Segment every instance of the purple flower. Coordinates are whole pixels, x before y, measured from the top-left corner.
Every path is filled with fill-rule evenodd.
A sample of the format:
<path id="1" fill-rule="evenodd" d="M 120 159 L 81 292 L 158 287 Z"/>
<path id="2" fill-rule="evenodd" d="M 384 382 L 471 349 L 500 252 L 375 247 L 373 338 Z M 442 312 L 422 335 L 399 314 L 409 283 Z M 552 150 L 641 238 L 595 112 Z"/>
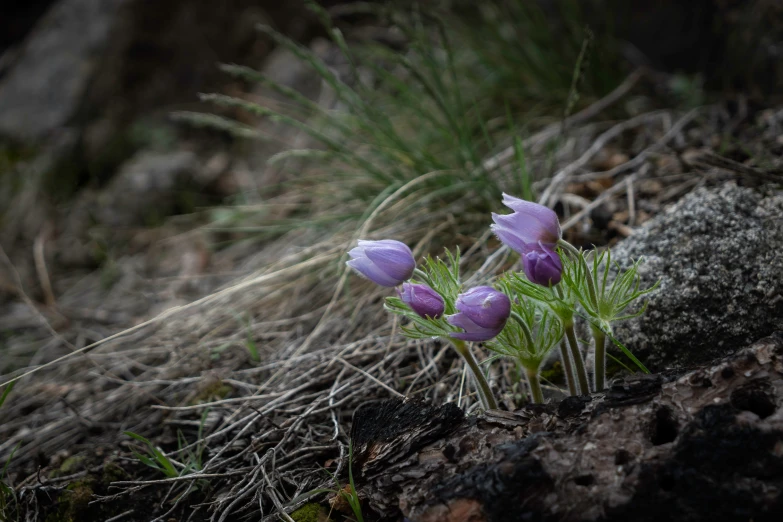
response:
<path id="1" fill-rule="evenodd" d="M 349 252 L 351 260 L 346 263 L 362 275 L 379 285 L 387 287 L 395 287 L 411 277 L 416 266 L 415 260 L 411 251 L 407 245 L 398 241 L 389 239 L 376 241 L 359 240 L 358 245 Z"/>
<path id="2" fill-rule="evenodd" d="M 561 281 L 562 263 L 555 249 L 562 235 L 561 229 L 556 213 L 547 207 L 503 194 L 503 203 L 514 211 L 511 215 L 491 214 L 494 222 L 491 228 L 502 242 L 521 255 L 526 276 L 531 282 L 545 286 L 557 284 Z"/>
<path id="3" fill-rule="evenodd" d="M 511 304 L 509 298 L 504 294 L 488 286 L 480 286 L 472 289 L 458 296 L 455 305 L 459 313 L 447 316 L 447 320 L 451 325 L 462 328 L 464 332 L 450 333 L 451 337 L 467 341 L 485 341 L 493 338 L 502 331 L 510 314 Z"/>
<path id="4" fill-rule="evenodd" d="M 401 300 L 420 316 L 425 318 L 429 317 L 434 319 L 438 318 L 444 313 L 445 307 L 445 303 L 442 297 L 433 289 L 425 284 L 419 284 L 403 283 L 402 290 L 398 290 L 398 294 Z"/>
<path id="5" fill-rule="evenodd" d="M 561 259 L 557 253 L 542 243 L 539 243 L 539 250 L 530 250 L 522 256 L 524 273 L 530 282 L 544 286 L 556 285 L 560 282 L 563 269 Z"/>

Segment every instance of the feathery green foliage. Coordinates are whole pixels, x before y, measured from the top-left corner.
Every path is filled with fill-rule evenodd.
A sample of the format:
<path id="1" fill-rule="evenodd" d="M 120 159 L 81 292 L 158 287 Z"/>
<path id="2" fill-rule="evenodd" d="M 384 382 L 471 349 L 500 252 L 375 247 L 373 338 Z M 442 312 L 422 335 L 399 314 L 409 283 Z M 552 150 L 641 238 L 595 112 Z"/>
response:
<path id="1" fill-rule="evenodd" d="M 527 370 L 537 372 L 552 350 L 563 337 L 564 333 L 563 325 L 556 315 L 547 308 L 537 307 L 531 302 L 524 300 L 517 302 L 512 301 L 512 316 L 501 333 L 494 340 L 484 343 L 486 347 L 496 353 L 514 358 Z M 504 291 L 510 293 L 510 289 L 505 286 Z"/>
<path id="2" fill-rule="evenodd" d="M 622 315 L 627 308 L 637 299 L 653 291 L 659 286 L 659 282 L 647 289 L 640 289 L 641 281 L 638 270 L 643 259 L 639 259 L 624 271 L 615 263 L 616 275 L 610 279 L 612 264 L 610 251 L 606 249 L 599 253 L 594 251 L 589 255 L 581 250 L 576 256 L 562 255 L 564 265 L 563 278 L 569 287 L 573 289 L 580 304 L 588 315 L 595 320 L 590 323 L 596 323 L 603 330 L 611 332 L 610 323 L 641 316 L 646 308 L 646 303 L 635 313 Z M 588 270 L 588 262 L 592 265 Z"/>
<path id="3" fill-rule="evenodd" d="M 445 309 L 444 315 L 437 319 L 421 317 L 409 307 L 399 297 L 387 297 L 384 306 L 390 312 L 404 316 L 410 320 L 410 324 L 401 326 L 402 331 L 410 338 L 424 338 L 441 337 L 448 338 L 450 333 L 458 330 L 446 321 L 446 315 L 456 313 L 455 302 L 460 291 L 461 287 L 459 266 L 460 254 L 458 249 L 454 255 L 446 249 L 445 254 L 447 261 L 429 256 L 424 261 L 423 269 L 416 271 L 414 282 L 424 282 L 437 290 L 444 299 Z"/>

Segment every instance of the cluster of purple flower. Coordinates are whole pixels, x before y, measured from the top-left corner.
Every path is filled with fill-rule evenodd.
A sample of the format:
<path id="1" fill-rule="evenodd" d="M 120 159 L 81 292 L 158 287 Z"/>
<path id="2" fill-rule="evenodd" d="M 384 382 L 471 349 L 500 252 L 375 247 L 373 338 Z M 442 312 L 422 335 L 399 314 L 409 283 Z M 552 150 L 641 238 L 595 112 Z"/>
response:
<path id="1" fill-rule="evenodd" d="M 360 241 L 358 246 L 349 252 L 351 259 L 347 264 L 372 281 L 382 286 L 402 286 L 397 291 L 400 299 L 421 317 L 436 319 L 444 315 L 445 307 L 444 298 L 434 289 L 426 284 L 416 284 L 405 282 L 413 276 L 415 261 L 408 246 L 396 240 L 382 240 L 380 241 Z M 510 300 L 506 295 L 488 286 L 478 286 L 459 295 L 455 303 L 458 313 L 445 317 L 450 324 L 465 331 L 452 333 L 453 338 L 468 341 L 485 341 L 493 338 L 503 329 L 510 313 Z"/>
<path id="2" fill-rule="evenodd" d="M 398 298 L 387 298 L 387 310 L 409 317 L 413 326 L 403 328 L 407 336 L 420 338 L 429 336 L 447 338 L 465 361 L 473 375 L 482 404 L 488 409 L 497 407 L 488 384 L 466 341 L 486 342 L 485 347 L 493 352 L 513 357 L 524 367 L 534 403 L 544 401 L 539 379 L 540 367 L 552 349 L 559 344 L 567 386 L 571 395 L 591 393 L 587 373 L 575 330 L 574 317 L 579 307 L 583 311 L 593 334 L 593 391 L 603 390 L 605 381 L 606 339 L 611 336 L 611 323 L 640 315 L 646 308 L 630 314 L 624 312 L 632 302 L 657 288 L 639 289 L 640 279 L 637 272 L 640 260 L 614 278 L 606 278 L 611 265 L 610 252 L 584 252 L 564 241 L 557 215 L 549 208 L 504 194 L 503 203 L 514 212 L 506 215 L 492 214 L 492 230 L 503 243 L 521 255 L 524 278 L 518 273 L 505 274 L 496 284 L 503 292 L 489 286 L 479 286 L 463 291 L 459 281 L 458 259 L 448 253 L 451 268 L 440 261 L 427 260 L 425 270 L 418 270 L 412 252 L 405 244 L 395 240 L 359 241 L 359 246 L 350 251 L 349 266 L 379 285 L 398 288 Z M 642 370 L 647 371 L 636 359 L 628 355 Z M 408 281 L 416 275 L 416 283 Z"/>
<path id="3" fill-rule="evenodd" d="M 504 194 L 503 203 L 514 211 L 511 215 L 491 214 L 495 223 L 492 227 L 499 239 L 522 256 L 524 271 L 530 281 L 545 286 L 554 285 L 561 281 L 562 263 L 555 249 L 561 236 L 560 225 L 556 214 L 549 208 Z M 443 297 L 434 289 L 425 284 L 414 284 L 405 282 L 412 277 L 416 266 L 414 257 L 408 246 L 396 240 L 359 241 L 359 245 L 349 252 L 351 259 L 347 264 L 364 276 L 379 285 L 389 287 L 402 285 L 398 293 L 401 300 L 420 316 L 436 319 L 444 315 L 445 305 Z M 502 331 L 511 312 L 511 303 L 506 295 L 488 286 L 479 286 L 460 294 L 454 303 L 458 313 L 445 317 L 450 324 L 464 331 L 451 333 L 452 338 L 467 341 L 484 341 L 494 338 Z"/>

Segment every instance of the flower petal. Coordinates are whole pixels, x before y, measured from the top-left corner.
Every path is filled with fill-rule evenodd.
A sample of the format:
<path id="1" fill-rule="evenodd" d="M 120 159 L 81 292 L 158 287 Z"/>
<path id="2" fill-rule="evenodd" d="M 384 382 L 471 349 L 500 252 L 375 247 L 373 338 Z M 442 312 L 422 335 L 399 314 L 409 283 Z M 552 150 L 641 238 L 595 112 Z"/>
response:
<path id="1" fill-rule="evenodd" d="M 540 240 L 548 238 L 548 230 L 537 221 L 519 213 L 514 213 L 507 215 L 501 215 L 493 213 L 492 216 L 495 225 L 494 229 L 497 234 L 499 229 L 503 229 L 507 235 L 513 235 L 518 242 L 527 243 L 536 243 Z"/>
<path id="2" fill-rule="evenodd" d="M 370 260 L 366 257 L 358 257 L 347 262 L 346 264 L 357 271 L 361 275 L 381 286 L 388 287 L 393 287 L 399 284 L 398 280 L 388 275 L 378 267 Z"/>
<path id="3" fill-rule="evenodd" d="M 388 244 L 368 246 L 364 247 L 366 256 L 374 263 L 385 273 L 389 276 L 397 280 L 397 285 L 413 276 L 412 275 L 416 265 L 412 253 L 408 247 L 402 243 L 394 241 L 395 244 Z M 394 240 L 383 240 L 388 242 Z"/>
<path id="4" fill-rule="evenodd" d="M 498 335 L 502 330 L 502 326 L 499 328 L 483 328 L 475 323 L 463 313 L 459 313 L 453 315 L 447 316 L 447 321 L 454 326 L 461 328 L 465 331 L 449 333 L 450 337 L 466 341 L 474 341 L 472 342 L 485 341 L 491 339 Z"/>
<path id="5" fill-rule="evenodd" d="M 562 276 L 562 263 L 558 254 L 544 245 L 540 244 L 540 251 L 531 251 L 523 256 L 523 266 L 525 274 L 531 282 L 544 286 L 551 286 L 559 283 Z"/>
<path id="6" fill-rule="evenodd" d="M 539 204 L 514 197 L 504 193 L 503 196 L 503 203 L 514 211 L 522 219 L 526 221 L 535 221 L 543 232 L 538 239 L 551 244 L 556 243 L 561 238 L 562 234 L 557 214 L 551 209 L 545 206 Z"/>
<path id="7" fill-rule="evenodd" d="M 458 296 L 455 305 L 457 309 L 471 319 L 472 322 L 483 328 L 493 328 L 502 327 L 505 323 L 510 313 L 510 300 L 506 295 L 488 286 L 480 286 L 472 289 Z"/>
<path id="8" fill-rule="evenodd" d="M 516 252 L 522 255 L 531 249 L 528 245 L 535 245 L 534 242 L 525 241 L 515 230 L 501 225 L 491 225 L 490 227 L 500 241 Z"/>
<path id="9" fill-rule="evenodd" d="M 419 284 L 403 283 L 402 290 L 397 290 L 401 300 L 409 306 L 415 312 L 422 317 L 438 318 L 442 315 L 445 309 L 445 303 L 442 297 L 433 289 L 427 285 L 423 284 Z"/>

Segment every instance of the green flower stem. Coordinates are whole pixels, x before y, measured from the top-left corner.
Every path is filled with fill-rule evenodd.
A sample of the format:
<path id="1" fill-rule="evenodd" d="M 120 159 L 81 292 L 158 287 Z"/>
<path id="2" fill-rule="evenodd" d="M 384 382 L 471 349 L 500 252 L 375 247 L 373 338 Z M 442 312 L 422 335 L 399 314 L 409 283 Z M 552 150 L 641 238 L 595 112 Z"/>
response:
<path id="1" fill-rule="evenodd" d="M 537 371 L 532 371 L 526 368 L 526 373 L 531 393 L 532 398 L 532 402 L 538 404 L 542 404 L 544 401 L 543 393 L 541 388 L 539 376 Z"/>
<path id="2" fill-rule="evenodd" d="M 566 380 L 570 395 L 573 396 L 577 395 L 576 384 L 573 372 L 573 368 L 571 359 L 569 355 L 568 349 L 565 338 L 561 340 L 560 346 L 561 358 L 566 376 Z M 563 324 L 573 323 L 573 313 L 571 310 L 566 314 L 556 311 Z M 562 289 L 562 285 L 556 285 L 554 289 L 557 295 L 562 302 L 564 299 L 564 293 Z"/>
<path id="3" fill-rule="evenodd" d="M 575 333 L 574 327 L 574 323 L 571 322 L 564 325 L 566 334 L 570 347 L 572 356 L 574 360 L 575 371 L 579 384 L 579 391 L 581 395 L 587 395 L 590 393 L 587 375 Z"/>
<path id="4" fill-rule="evenodd" d="M 577 395 L 576 385 L 574 377 L 572 364 L 565 339 L 563 339 L 560 344 L 560 348 L 561 358 L 569 392 L 569 395 L 573 396 Z"/>
<path id="5" fill-rule="evenodd" d="M 605 374 L 606 348 L 605 346 L 606 336 L 603 331 L 598 328 L 593 327 L 592 332 L 595 343 L 595 350 L 594 381 L 595 391 L 600 392 L 605 388 Z"/>
<path id="6" fill-rule="evenodd" d="M 464 341 L 452 338 L 450 340 L 457 351 L 463 358 L 470 369 L 474 379 L 480 400 L 484 409 L 486 410 L 499 409 L 489 386 L 477 362 Z"/>

